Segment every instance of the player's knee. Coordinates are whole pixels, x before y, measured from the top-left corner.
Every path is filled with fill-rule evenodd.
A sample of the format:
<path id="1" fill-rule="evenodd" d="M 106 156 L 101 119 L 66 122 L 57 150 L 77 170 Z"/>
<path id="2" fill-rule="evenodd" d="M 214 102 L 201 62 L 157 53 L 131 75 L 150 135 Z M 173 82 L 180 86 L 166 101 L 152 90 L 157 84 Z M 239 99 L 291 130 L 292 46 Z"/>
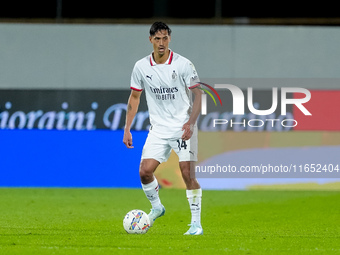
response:
<path id="1" fill-rule="evenodd" d="M 152 181 L 153 179 L 153 171 L 148 169 L 149 168 L 143 167 L 142 164 L 139 170 L 139 172 L 142 183 L 148 183 Z"/>

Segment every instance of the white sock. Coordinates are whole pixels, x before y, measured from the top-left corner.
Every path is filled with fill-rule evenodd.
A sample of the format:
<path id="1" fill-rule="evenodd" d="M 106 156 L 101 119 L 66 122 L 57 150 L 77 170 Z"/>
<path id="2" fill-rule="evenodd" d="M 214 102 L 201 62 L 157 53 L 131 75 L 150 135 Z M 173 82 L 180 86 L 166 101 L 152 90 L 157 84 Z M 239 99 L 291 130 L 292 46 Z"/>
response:
<path id="1" fill-rule="evenodd" d="M 191 224 L 195 222 L 199 224 L 200 226 L 201 222 L 201 205 L 202 193 L 202 189 L 196 189 L 194 190 L 186 190 L 186 193 L 190 208 L 191 212 Z"/>
<path id="2" fill-rule="evenodd" d="M 154 178 L 154 179 L 151 183 L 147 184 L 143 184 L 142 182 L 142 187 L 145 194 L 151 204 L 153 209 L 161 209 L 161 203 L 158 192 L 159 190 L 159 186 L 156 178 Z"/>

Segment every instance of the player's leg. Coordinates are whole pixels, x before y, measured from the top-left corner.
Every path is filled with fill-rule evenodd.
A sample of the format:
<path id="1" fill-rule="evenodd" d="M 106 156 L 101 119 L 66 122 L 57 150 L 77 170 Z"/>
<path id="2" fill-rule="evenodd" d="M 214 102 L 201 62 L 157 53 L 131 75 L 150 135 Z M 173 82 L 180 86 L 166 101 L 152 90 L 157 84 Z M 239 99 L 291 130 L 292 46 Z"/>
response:
<path id="1" fill-rule="evenodd" d="M 155 220 L 159 217 L 163 216 L 165 212 L 165 209 L 161 202 L 159 195 L 159 187 L 157 179 L 154 176 L 154 172 L 160 163 L 157 160 L 149 158 L 151 159 L 142 159 L 139 172 L 142 185 L 142 188 L 146 196 L 150 202 L 152 206 L 152 208 L 149 214 L 148 214 L 150 221 L 150 226 L 152 226 Z"/>
<path id="2" fill-rule="evenodd" d="M 196 178 L 195 177 L 195 161 L 181 161 L 180 160 L 179 165 L 181 171 L 182 177 L 186 185 L 187 190 L 191 190 L 200 189 L 200 186 Z"/>
<path id="3" fill-rule="evenodd" d="M 157 160 L 149 158 L 151 159 L 142 159 L 141 162 L 139 171 L 141 182 L 142 188 L 146 196 L 150 202 L 152 206 L 153 209 L 161 209 L 162 205 L 158 194 L 159 188 L 157 180 L 154 176 L 154 172 L 160 163 Z"/>
<path id="4" fill-rule="evenodd" d="M 181 170 L 182 176 L 187 188 L 186 194 L 191 212 L 191 220 L 190 229 L 184 235 L 203 235 L 203 229 L 201 225 L 201 211 L 202 191 L 200 186 L 195 176 L 195 161 L 183 161 L 179 163 L 179 165 Z"/>
<path id="5" fill-rule="evenodd" d="M 159 187 L 158 182 L 154 175 L 154 171 L 155 172 L 159 164 L 167 160 L 170 154 L 171 148 L 168 144 L 167 141 L 156 137 L 149 133 L 148 137 L 144 146 L 142 154 L 142 158 L 139 171 L 143 190 L 146 196 L 150 202 L 152 206 L 151 212 L 149 214 L 150 222 L 150 226 L 152 226 L 155 220 L 159 217 L 164 215 L 165 209 L 161 202 L 159 195 Z"/>
<path id="6" fill-rule="evenodd" d="M 154 178 L 154 173 L 160 163 L 160 162 L 154 159 L 150 158 L 146 158 L 141 160 L 139 172 L 141 181 L 141 183 L 146 185 L 154 181 L 155 177 Z"/>
<path id="7" fill-rule="evenodd" d="M 179 158 L 179 164 L 183 179 L 185 183 L 187 188 L 186 193 L 190 208 L 191 212 L 191 226 L 189 230 L 184 234 L 189 235 L 199 235 L 203 234 L 203 230 L 201 224 L 201 209 L 202 191 L 200 186 L 195 176 L 195 163 L 197 160 L 197 154 L 198 150 L 197 141 L 197 127 L 195 127 L 192 137 L 186 141 L 181 140 L 183 139 L 173 140 L 172 147 L 178 156 Z"/>

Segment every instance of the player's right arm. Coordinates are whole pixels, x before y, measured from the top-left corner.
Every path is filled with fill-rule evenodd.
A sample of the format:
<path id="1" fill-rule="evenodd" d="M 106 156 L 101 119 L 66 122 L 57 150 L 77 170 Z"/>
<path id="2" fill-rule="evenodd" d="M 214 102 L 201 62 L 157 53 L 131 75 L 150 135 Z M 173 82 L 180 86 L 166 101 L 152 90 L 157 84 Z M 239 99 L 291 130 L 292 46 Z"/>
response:
<path id="1" fill-rule="evenodd" d="M 126 116 L 126 120 L 124 129 L 124 133 L 123 142 L 126 146 L 128 148 L 133 148 L 132 144 L 132 135 L 130 131 L 131 125 L 134 118 L 137 112 L 140 101 L 140 98 L 142 91 L 131 90 L 131 92 L 130 96 L 128 100 Z"/>

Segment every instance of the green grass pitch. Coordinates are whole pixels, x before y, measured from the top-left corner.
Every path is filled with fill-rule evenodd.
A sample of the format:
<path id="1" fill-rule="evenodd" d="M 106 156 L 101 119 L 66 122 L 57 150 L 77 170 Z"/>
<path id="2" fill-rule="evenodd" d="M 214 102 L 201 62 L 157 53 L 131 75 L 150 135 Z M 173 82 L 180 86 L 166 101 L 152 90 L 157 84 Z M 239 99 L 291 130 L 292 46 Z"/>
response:
<path id="1" fill-rule="evenodd" d="M 190 222 L 190 212 L 184 190 L 176 190 L 160 189 L 160 195 L 166 210 L 165 216 L 158 219 L 146 235 L 128 235 L 121 224 L 125 215 L 130 209 L 141 209 L 149 213 L 150 205 L 141 189 L 86 189 L 0 188 L 0 254 L 32 254 L 36 255 L 47 254 L 196 254 L 340 254 L 340 192 L 332 191 L 203 191 L 202 210 L 202 223 L 204 230 L 204 236 L 183 236 Z"/>

